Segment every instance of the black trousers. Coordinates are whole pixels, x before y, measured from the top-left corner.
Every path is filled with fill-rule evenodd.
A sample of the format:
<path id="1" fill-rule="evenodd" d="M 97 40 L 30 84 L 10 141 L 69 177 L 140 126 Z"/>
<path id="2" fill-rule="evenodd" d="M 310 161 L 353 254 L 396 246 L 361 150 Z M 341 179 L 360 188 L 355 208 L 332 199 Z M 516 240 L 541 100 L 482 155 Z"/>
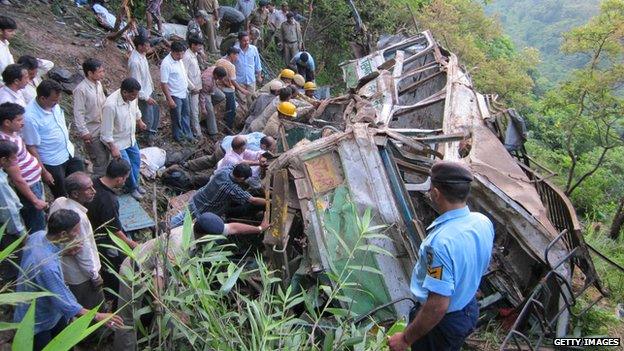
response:
<path id="1" fill-rule="evenodd" d="M 460 351 L 464 341 L 475 329 L 479 313 L 479 307 L 475 298 L 461 310 L 447 313 L 441 321 L 427 334 L 412 344 L 411 351 Z M 414 319 L 421 305 L 417 304 L 410 312 L 410 323 Z"/>
<path id="2" fill-rule="evenodd" d="M 34 335 L 33 346 L 33 351 L 39 351 L 43 349 L 49 342 L 63 330 L 67 324 L 62 316 L 59 321 L 52 329 L 40 332 Z"/>
<path id="3" fill-rule="evenodd" d="M 85 171 L 84 161 L 82 158 L 75 156 L 70 158 L 62 164 L 55 166 L 48 165 L 44 165 L 47 171 L 51 173 L 54 179 L 54 185 L 49 186 L 52 193 L 55 198 L 66 196 L 65 179 L 68 175 L 78 171 Z"/>

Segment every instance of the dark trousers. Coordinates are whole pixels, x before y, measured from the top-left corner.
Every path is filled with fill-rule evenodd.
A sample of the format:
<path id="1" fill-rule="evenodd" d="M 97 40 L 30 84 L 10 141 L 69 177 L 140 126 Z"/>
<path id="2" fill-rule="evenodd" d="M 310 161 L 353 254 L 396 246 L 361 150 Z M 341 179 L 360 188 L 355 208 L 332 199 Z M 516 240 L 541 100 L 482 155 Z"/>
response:
<path id="1" fill-rule="evenodd" d="M 470 303 L 461 310 L 446 314 L 442 320 L 428 333 L 420 339 L 413 343 L 411 347 L 411 351 L 459 351 L 463 345 L 464 341 L 475 329 L 479 313 L 479 307 L 475 298 Z M 414 319 L 418 310 L 421 306 L 418 303 L 410 312 L 410 323 Z"/>
<path id="2" fill-rule="evenodd" d="M 193 138 L 193 136 L 190 125 L 189 106 L 189 101 L 188 97 L 183 99 L 173 96 L 172 97 L 177 107 L 170 109 L 171 125 L 173 137 L 175 141 L 179 142 Z"/>
<path id="3" fill-rule="evenodd" d="M 70 158 L 62 164 L 55 166 L 48 165 L 44 165 L 47 171 L 51 173 L 54 179 L 54 185 L 49 186 L 52 193 L 55 198 L 66 196 L 65 179 L 68 175 L 78 171 L 85 171 L 84 163 L 83 159 L 79 157 L 75 156 Z"/>
<path id="4" fill-rule="evenodd" d="M 23 206 L 20 212 L 25 226 L 29 233 L 33 233 L 37 231 L 44 230 L 46 227 L 46 221 L 45 214 L 43 210 L 37 210 L 32 202 L 27 199 L 21 194 L 17 193 Z M 31 191 L 40 199 L 44 200 L 44 190 L 42 181 L 40 181 L 30 186 Z"/>
<path id="5" fill-rule="evenodd" d="M 62 316 L 59 321 L 52 329 L 45 331 L 40 332 L 34 335 L 33 346 L 33 351 L 40 351 L 56 336 L 66 327 L 66 322 Z"/>
<path id="6" fill-rule="evenodd" d="M 115 293 L 118 293 L 119 284 L 119 280 L 117 276 L 108 270 L 113 270 L 114 272 L 118 272 L 124 259 L 126 258 L 121 252 L 98 245 L 98 250 L 104 259 L 103 262 L 103 266 L 100 273 L 103 280 L 103 287 L 106 288 L 103 293 L 107 301 L 113 301 L 113 311 L 117 310 L 116 302 L 117 304 L 117 297 Z M 117 253 L 117 255 L 113 255 L 113 251 Z"/>
<path id="7" fill-rule="evenodd" d="M 297 72 L 304 77 L 306 82 L 313 81 L 314 81 L 315 78 L 314 71 L 310 70 L 307 66 L 298 65 L 297 63 Z"/>
<path id="8" fill-rule="evenodd" d="M 24 242 L 17 247 L 13 252 L 12 255 L 6 258 L 0 262 L 0 282 L 3 286 L 9 282 L 15 281 L 18 276 L 18 268 L 21 261 L 22 254 L 22 250 L 20 246 L 24 246 L 25 238 Z M 19 234 L 11 234 L 5 233 L 0 240 L 0 250 L 4 250 L 16 240 L 18 240 L 20 236 Z"/>
<path id="9" fill-rule="evenodd" d="M 225 112 L 225 122 L 228 128 L 232 129 L 233 128 L 236 112 L 236 93 L 233 91 L 224 91 L 226 101 Z"/>

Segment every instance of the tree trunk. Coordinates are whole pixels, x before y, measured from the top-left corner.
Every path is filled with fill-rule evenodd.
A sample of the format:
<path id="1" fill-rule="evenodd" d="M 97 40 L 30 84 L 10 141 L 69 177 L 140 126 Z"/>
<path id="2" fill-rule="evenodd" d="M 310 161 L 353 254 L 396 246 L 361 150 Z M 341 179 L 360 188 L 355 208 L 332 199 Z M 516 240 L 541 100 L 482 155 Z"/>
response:
<path id="1" fill-rule="evenodd" d="M 612 239 L 617 240 L 624 225 L 624 197 L 620 198 L 620 203 L 614 217 L 610 230 L 609 235 Z"/>

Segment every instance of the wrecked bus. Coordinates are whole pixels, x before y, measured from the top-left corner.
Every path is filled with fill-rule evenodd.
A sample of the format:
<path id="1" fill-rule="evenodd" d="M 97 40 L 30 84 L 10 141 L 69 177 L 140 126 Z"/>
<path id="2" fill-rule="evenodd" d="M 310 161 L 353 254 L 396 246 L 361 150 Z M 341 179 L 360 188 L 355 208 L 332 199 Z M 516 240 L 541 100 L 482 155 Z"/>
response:
<path id="1" fill-rule="evenodd" d="M 370 209 L 372 226 L 384 226 L 383 235 L 369 241 L 393 256 L 372 252 L 357 252 L 357 259 L 374 270 L 357 272 L 355 279 L 365 293 L 360 293 L 347 305 L 357 314 L 380 321 L 407 316 L 412 304 L 409 282 L 420 244 L 427 234 L 425 228 L 438 216 L 425 194 L 429 187 L 428 170 L 437 159 L 463 162 L 472 169 L 475 179 L 469 205 L 473 211 L 483 212 L 495 223 L 496 236 L 491 264 L 480 286 L 481 319 L 495 318 L 499 309 L 513 309 L 511 327 L 501 349 L 538 348 L 546 338 L 566 335 L 574 303 L 579 296 L 591 288 L 598 290 L 596 302 L 608 293 L 602 286 L 582 237 L 580 225 L 569 199 L 546 178 L 535 171 L 539 168 L 517 143 L 523 134 L 515 111 L 501 108 L 494 97 L 480 94 L 473 87 L 470 77 L 460 66 L 456 56 L 439 46 L 429 32 L 424 32 L 342 65 L 345 81 L 350 90 L 348 94 L 324 101 L 308 124 L 284 121 L 280 128 L 280 149 L 285 152 L 270 164 L 264 184 L 271 197 L 270 216 L 274 227 L 264 235 L 264 243 L 272 263 L 281 272 L 284 284 L 300 284 L 307 277 L 314 281 L 344 259 L 344 246 L 339 241 L 352 242 L 358 234 L 349 223 L 348 203 L 353 203 L 358 214 Z M 505 140 L 515 136 L 515 146 L 511 149 Z M 580 277 L 582 284 L 573 284 L 573 277 Z"/>

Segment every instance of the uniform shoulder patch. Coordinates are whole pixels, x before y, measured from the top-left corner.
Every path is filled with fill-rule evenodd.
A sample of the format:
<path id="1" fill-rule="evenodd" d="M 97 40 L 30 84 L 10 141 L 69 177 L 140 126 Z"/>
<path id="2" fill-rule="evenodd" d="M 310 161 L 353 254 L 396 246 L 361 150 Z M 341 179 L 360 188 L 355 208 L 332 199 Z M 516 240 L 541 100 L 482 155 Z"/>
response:
<path id="1" fill-rule="evenodd" d="M 427 264 L 427 275 L 431 276 L 433 278 L 440 280 L 442 279 L 443 269 L 442 265 L 433 267 L 433 261 L 434 255 L 433 250 L 430 246 L 426 248 Z"/>

